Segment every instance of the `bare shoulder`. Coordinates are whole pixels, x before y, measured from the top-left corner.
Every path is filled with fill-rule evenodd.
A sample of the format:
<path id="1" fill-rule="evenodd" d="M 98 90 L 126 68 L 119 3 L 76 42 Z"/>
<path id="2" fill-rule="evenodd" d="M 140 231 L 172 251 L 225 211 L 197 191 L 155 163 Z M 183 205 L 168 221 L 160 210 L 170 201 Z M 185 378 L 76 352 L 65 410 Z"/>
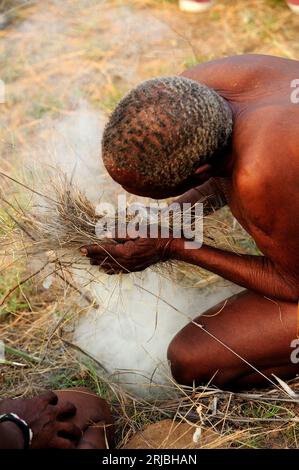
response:
<path id="1" fill-rule="evenodd" d="M 246 192 L 254 190 L 259 198 L 264 192 L 273 193 L 273 198 L 277 193 L 277 188 L 281 186 L 283 178 L 284 183 L 292 184 L 292 182 L 297 183 L 299 179 L 299 135 L 298 130 L 299 106 L 290 106 L 284 109 L 273 104 L 246 115 L 242 121 L 237 124 L 234 137 L 235 143 L 234 147 L 236 154 L 236 169 L 234 177 L 234 183 L 239 191 Z"/>
<path id="2" fill-rule="evenodd" d="M 269 77 L 282 76 L 282 72 L 294 67 L 298 68 L 298 62 L 283 58 L 259 54 L 244 54 L 242 55 L 237 55 L 214 60 L 199 64 L 183 72 L 181 76 L 198 81 L 216 89 L 229 89 L 235 87 L 230 80 L 234 79 L 236 83 L 240 82 L 240 86 L 246 89 L 252 78 L 256 79 L 256 76 L 265 80 L 269 80 Z"/>

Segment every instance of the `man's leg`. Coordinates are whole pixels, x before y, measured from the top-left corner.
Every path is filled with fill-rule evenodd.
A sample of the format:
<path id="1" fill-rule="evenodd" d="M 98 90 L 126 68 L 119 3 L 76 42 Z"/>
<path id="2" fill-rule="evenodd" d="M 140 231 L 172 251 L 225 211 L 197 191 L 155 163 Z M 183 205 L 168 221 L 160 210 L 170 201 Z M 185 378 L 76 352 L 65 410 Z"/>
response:
<path id="1" fill-rule="evenodd" d="M 168 350 L 168 358 L 170 362 L 173 376 L 178 383 L 190 385 L 194 382 L 197 384 L 210 382 L 220 387 L 230 389 L 246 388 L 268 384 L 266 376 L 273 380 L 272 373 L 283 379 L 294 377 L 299 371 L 299 365 L 291 361 L 292 348 L 291 343 L 297 336 L 298 304 L 271 300 L 249 291 L 245 291 L 219 304 L 211 309 L 181 330 L 172 341 Z M 209 333 L 215 337 L 236 353 L 235 354 L 217 341 Z M 194 324 L 194 322 L 204 326 L 205 331 Z M 248 363 L 258 369 L 262 374 L 250 367 Z"/>

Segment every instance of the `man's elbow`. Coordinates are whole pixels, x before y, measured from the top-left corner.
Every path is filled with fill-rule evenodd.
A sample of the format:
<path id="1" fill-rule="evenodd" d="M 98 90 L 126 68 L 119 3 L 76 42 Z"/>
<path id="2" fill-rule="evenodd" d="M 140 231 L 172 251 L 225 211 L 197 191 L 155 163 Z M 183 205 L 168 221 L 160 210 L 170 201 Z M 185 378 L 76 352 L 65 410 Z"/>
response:
<path id="1" fill-rule="evenodd" d="M 278 292 L 277 293 L 276 298 L 286 301 L 296 303 L 299 301 L 299 282 L 289 278 L 284 278 L 284 282 L 283 286 L 278 288 Z"/>
<path id="2" fill-rule="evenodd" d="M 294 302 L 298 303 L 299 299 L 299 287 L 298 285 L 291 290 L 290 291 L 290 299 L 288 299 L 292 302 Z"/>
<path id="3" fill-rule="evenodd" d="M 267 267 L 270 271 L 270 278 L 268 278 L 268 286 L 269 292 L 273 292 L 273 297 L 279 300 L 290 302 L 298 302 L 299 298 L 299 277 L 283 270 L 278 266 L 268 259 L 264 258 L 264 263 L 266 263 Z"/>

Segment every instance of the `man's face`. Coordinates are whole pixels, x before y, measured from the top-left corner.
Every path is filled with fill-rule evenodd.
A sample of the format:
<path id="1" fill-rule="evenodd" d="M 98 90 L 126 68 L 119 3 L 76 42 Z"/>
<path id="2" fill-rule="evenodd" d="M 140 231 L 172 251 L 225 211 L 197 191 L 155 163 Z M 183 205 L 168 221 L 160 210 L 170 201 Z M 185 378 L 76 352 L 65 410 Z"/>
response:
<path id="1" fill-rule="evenodd" d="M 154 199 L 165 199 L 178 196 L 208 181 L 211 176 L 211 166 L 207 164 L 204 164 L 199 167 L 187 178 L 181 183 L 173 187 L 165 186 L 165 188 L 156 187 L 152 184 L 144 181 L 142 175 L 135 172 L 127 168 L 120 168 L 116 166 L 106 166 L 107 171 L 113 179 L 123 187 L 123 189 L 130 193 L 138 196 L 147 197 Z"/>
<path id="2" fill-rule="evenodd" d="M 176 187 L 164 189 L 162 188 L 157 189 L 149 185 L 145 185 L 143 186 L 135 184 L 135 185 L 126 184 L 122 184 L 123 189 L 128 192 L 135 195 L 144 197 L 148 197 L 154 199 L 165 199 L 178 196 L 195 187 L 200 184 L 196 176 L 191 176 L 185 181 L 181 184 L 176 186 Z"/>
<path id="3" fill-rule="evenodd" d="M 160 189 L 159 190 L 148 187 L 149 188 L 141 188 L 126 186 L 122 185 L 123 189 L 129 193 L 134 194 L 138 196 L 147 197 L 154 199 L 165 199 L 167 198 L 176 196 L 182 193 L 177 193 L 177 191 L 169 191 L 171 190 L 164 191 Z"/>

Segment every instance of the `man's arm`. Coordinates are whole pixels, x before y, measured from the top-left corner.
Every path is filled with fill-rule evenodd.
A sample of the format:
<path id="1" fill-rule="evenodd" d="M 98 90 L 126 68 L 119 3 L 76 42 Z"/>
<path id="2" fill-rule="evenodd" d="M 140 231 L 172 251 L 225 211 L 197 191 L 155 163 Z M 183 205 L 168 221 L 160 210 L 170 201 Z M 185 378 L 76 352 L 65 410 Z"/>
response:
<path id="1" fill-rule="evenodd" d="M 92 258 L 92 265 L 100 265 L 107 273 L 143 271 L 146 267 L 159 262 L 174 259 L 197 265 L 221 276 L 226 279 L 246 288 L 251 289 L 265 296 L 292 302 L 297 302 L 299 298 L 299 283 L 288 275 L 279 271 L 268 258 L 260 256 L 240 255 L 204 245 L 200 248 L 196 249 L 185 248 L 185 239 L 161 239 L 141 238 L 136 240 L 130 240 L 124 243 L 114 245 L 108 244 L 103 246 L 99 245 L 91 245 L 80 248 L 82 255 Z"/>
<path id="2" fill-rule="evenodd" d="M 107 273 L 140 271 L 153 264 L 171 259 L 179 260 L 202 267 L 231 281 L 246 288 L 251 289 L 265 296 L 292 302 L 297 302 L 299 298 L 299 283 L 287 274 L 279 271 L 272 261 L 262 256 L 240 255 L 205 245 L 197 249 L 185 248 L 185 239 L 161 239 L 141 238 L 136 240 L 130 240 L 122 244 L 110 245 L 91 245 L 80 248 L 82 255 L 92 258 L 92 265 L 100 265 Z"/>
<path id="3" fill-rule="evenodd" d="M 184 203 L 191 203 L 192 206 L 198 203 L 202 203 L 204 207 L 204 216 L 207 216 L 223 207 L 227 204 L 224 194 L 220 187 L 216 182 L 214 178 L 212 178 L 204 184 L 190 190 L 182 195 L 174 201 L 182 205 Z"/>
<path id="4" fill-rule="evenodd" d="M 11 422 L 2 422 L 0 425 L 0 449 L 24 449 L 24 438 L 20 429 L 17 425 Z"/>
<path id="5" fill-rule="evenodd" d="M 170 250 L 169 257 L 199 266 L 223 277 L 226 279 L 246 288 L 251 289 L 265 296 L 292 302 L 297 302 L 299 298 L 299 283 L 283 274 L 279 272 L 272 261 L 267 258 L 262 256 L 240 255 L 215 248 L 204 245 L 200 248 L 195 250 L 185 249 L 183 239 L 173 239 L 169 248 Z"/>

